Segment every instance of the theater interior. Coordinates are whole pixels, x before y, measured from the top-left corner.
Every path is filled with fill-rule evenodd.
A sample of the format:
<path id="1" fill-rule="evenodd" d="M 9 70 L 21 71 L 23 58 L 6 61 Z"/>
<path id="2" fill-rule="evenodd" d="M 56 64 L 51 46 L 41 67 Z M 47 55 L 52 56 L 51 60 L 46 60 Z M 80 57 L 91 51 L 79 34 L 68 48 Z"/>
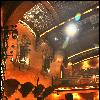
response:
<path id="1" fill-rule="evenodd" d="M 1 78 L 2 76 L 1 84 L 2 100 L 99 100 L 99 1 L 2 1 L 1 4 Z"/>

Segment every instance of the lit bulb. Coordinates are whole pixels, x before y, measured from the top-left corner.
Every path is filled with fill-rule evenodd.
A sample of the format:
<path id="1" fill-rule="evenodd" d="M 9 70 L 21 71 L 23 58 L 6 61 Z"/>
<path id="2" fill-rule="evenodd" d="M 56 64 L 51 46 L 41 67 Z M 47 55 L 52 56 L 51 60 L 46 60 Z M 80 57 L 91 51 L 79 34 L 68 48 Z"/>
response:
<path id="1" fill-rule="evenodd" d="M 70 37 L 71 37 L 75 36 L 78 32 L 79 30 L 77 25 L 73 23 L 72 23 L 68 24 L 68 25 L 65 29 L 66 34 Z"/>

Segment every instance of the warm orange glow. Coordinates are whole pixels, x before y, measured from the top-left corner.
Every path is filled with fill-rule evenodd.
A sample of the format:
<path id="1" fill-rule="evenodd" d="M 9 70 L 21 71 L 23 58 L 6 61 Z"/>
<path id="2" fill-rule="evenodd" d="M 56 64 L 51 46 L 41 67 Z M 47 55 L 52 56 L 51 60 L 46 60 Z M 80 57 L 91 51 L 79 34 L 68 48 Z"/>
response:
<path id="1" fill-rule="evenodd" d="M 99 100 L 99 91 L 97 94 L 97 99 Z"/>
<path id="2" fill-rule="evenodd" d="M 93 56 L 82 60 L 75 63 L 72 64 L 75 65 L 83 62 L 91 59 L 99 57 L 99 55 L 95 55 L 97 56 Z"/>
<path id="3" fill-rule="evenodd" d="M 54 98 L 58 98 L 60 95 L 56 93 L 53 94 Z"/>
<path id="4" fill-rule="evenodd" d="M 33 33 L 36 38 L 36 35 L 34 31 L 28 26 L 30 25 L 28 25 L 24 22 L 21 20 L 19 20 L 19 24 L 20 22 L 23 23 L 23 26 L 26 26 L 27 29 L 29 29 L 29 31 Z"/>
<path id="5" fill-rule="evenodd" d="M 70 62 L 69 61 L 68 66 L 71 66 L 73 64 Z"/>
<path id="6" fill-rule="evenodd" d="M 1 26 L 3 26 L 3 8 L 1 8 Z"/>
<path id="7" fill-rule="evenodd" d="M 99 100 L 99 92 L 96 92 L 95 97 L 94 95 L 94 100 Z"/>
<path id="8" fill-rule="evenodd" d="M 61 72 L 61 79 L 62 77 L 62 70 Z"/>
<path id="9" fill-rule="evenodd" d="M 65 88 L 59 88 L 56 90 L 71 90 L 71 88 L 67 88 L 69 87 Z"/>
<path id="10" fill-rule="evenodd" d="M 58 53 L 58 54 L 55 55 L 55 57 L 56 61 L 61 63 L 63 60 L 63 55 L 62 55 Z"/>
<path id="11" fill-rule="evenodd" d="M 86 69 L 90 67 L 90 65 L 88 63 L 88 61 L 84 61 L 83 64 L 82 69 L 88 70 Z"/>
<path id="12" fill-rule="evenodd" d="M 81 100 L 81 98 L 79 94 L 77 93 L 73 93 L 73 98 L 76 99 Z"/>
<path id="13" fill-rule="evenodd" d="M 10 51 L 13 51 L 13 56 L 8 56 L 6 62 L 5 61 L 6 65 L 5 76 L 5 80 L 10 79 L 15 79 L 21 83 L 19 84 L 25 84 L 23 83 L 29 82 L 33 84 L 35 87 L 37 84 L 37 80 L 39 76 L 39 84 L 43 84 L 46 89 L 49 85 L 50 87 L 52 82 L 51 77 L 54 76 L 59 76 L 56 78 L 62 78 L 63 73 L 60 70 L 63 59 L 64 54 L 61 52 L 57 52 L 57 55 L 56 53 L 55 58 L 51 64 L 50 62 L 50 69 L 48 74 L 44 74 L 42 71 L 43 58 L 45 54 L 50 55 L 52 51 L 48 44 L 48 43 L 43 42 L 40 46 L 39 49 L 41 49 L 40 51 L 36 51 L 34 46 L 36 42 L 35 41 L 36 37 L 35 39 L 37 33 L 35 33 L 33 29 L 31 29 L 29 25 L 28 25 L 24 22 L 20 20 L 18 21 L 22 23 L 15 23 L 17 24 L 18 36 L 18 40 L 16 39 L 12 39 L 12 35 L 10 33 L 9 35 L 8 44 L 7 55 L 10 55 Z M 65 100 L 65 95 L 68 93 L 72 93 L 73 95 L 74 100 L 83 100 L 83 98 L 82 96 L 81 98 L 81 93 L 83 95 L 92 91 L 94 94 L 95 92 L 94 100 L 99 100 L 99 89 L 97 90 L 93 89 L 96 88 L 93 86 L 87 86 L 85 89 L 80 87 L 80 90 L 78 91 L 78 86 L 74 88 L 66 87 L 65 89 L 64 87 L 55 89 L 55 91 L 51 94 L 46 97 L 45 100 Z M 18 56 L 19 58 L 19 46 L 21 42 L 21 39 L 23 34 L 26 34 L 29 39 L 30 40 L 32 45 L 31 44 L 29 48 L 30 50 L 29 55 L 26 60 L 26 65 L 30 65 L 27 70 L 23 71 L 24 70 L 19 70 L 19 66 L 20 64 L 13 63 L 10 61 L 12 57 L 13 62 Z M 21 93 L 17 90 L 9 97 L 9 100 L 15 100 L 15 98 L 19 98 L 19 100 L 37 100 L 34 97 L 33 93 L 31 92 L 26 96 L 28 97 L 23 98 Z M 99 66 L 99 55 L 97 55 L 83 60 L 75 63 L 75 64 L 78 63 L 77 64 L 83 61 L 83 65 L 82 68 L 86 70 L 92 66 L 88 64 L 88 61 L 84 61 L 85 60 L 89 60 L 95 57 L 95 58 L 98 57 L 98 62 L 96 66 L 100 67 Z M 99 47 L 95 47 L 81 52 L 67 58 L 69 60 L 72 58 L 90 51 L 94 50 L 99 49 Z M 70 74 L 73 70 L 73 65 L 70 61 L 67 68 L 66 68 L 68 71 L 68 74 L 66 70 L 65 72 L 69 75 L 68 78 L 68 79 L 70 78 L 72 74 Z M 51 31 L 64 24 L 67 20 L 54 27 L 41 34 L 40 37 L 41 37 L 45 34 Z M 2 16 L 6 13 L 1 7 L 1 26 L 3 26 L 3 24 L 5 16 Z M 8 20 L 8 25 L 10 25 L 10 24 L 15 22 L 15 20 L 13 19 L 12 18 L 16 15 L 12 13 L 11 17 Z M 96 84 L 97 76 L 95 75 L 94 74 L 91 78 L 92 81 L 93 79 Z M 19 14 L 17 14 L 18 16 L 14 18 L 18 20 L 19 19 L 23 16 L 21 16 L 23 13 Z M 78 79 L 77 84 L 75 79 L 75 85 L 77 85 L 78 81 L 81 83 L 84 82 L 84 80 L 81 82 Z M 30 7 L 27 7 L 23 6 L 27 11 Z M 86 13 L 90 12 L 94 9 L 91 9 L 84 13 Z M 66 90 L 64 91 L 57 91 L 60 93 L 54 92 L 57 90 Z M 76 74 L 77 75 L 78 71 L 78 67 L 76 67 Z M 61 81 L 59 81 L 60 79 L 57 81 L 57 85 L 59 82 L 61 85 Z M 32 6 L 31 4 L 27 2 L 25 5 L 30 4 L 30 6 Z M 15 44 L 15 48 L 10 47 Z M 19 85 L 18 88 L 19 90 L 21 87 L 21 85 Z M 74 83 L 73 79 L 72 81 L 69 80 L 67 80 L 69 81 Z M 99 82 L 99 75 L 98 77 L 98 84 Z M 22 59 L 23 63 L 25 60 L 23 59 Z M 20 10 L 21 13 L 24 9 L 22 9 L 22 11 Z M 43 41 L 45 38 L 46 37 L 43 37 Z M 47 11 L 48 9 L 50 7 L 47 7 Z M 21 68 L 24 69 L 22 65 Z M 80 77 L 79 75 L 79 79 L 82 79 Z M 94 88 L 92 89 L 88 90 L 90 89 L 88 88 Z M 77 91 L 74 91 L 75 88 Z M 72 91 L 67 91 L 67 90 L 71 90 Z M 32 15 L 29 17 L 33 17 Z M 3 85 L 2 81 L 1 84 L 2 85 Z M 40 9 L 42 7 L 41 5 Z M 99 8 L 99 6 L 96 7 Z M 62 48 L 61 51 L 63 51 Z M 77 76 L 75 78 L 76 80 Z M 97 87 L 98 89 L 99 87 L 99 86 Z M 3 89 L 2 86 L 1 89 Z M 86 99 L 84 99 L 84 100 L 88 100 Z M 14 13 L 16 12 L 15 10 Z M 19 18 L 17 17 L 19 16 Z M 71 18 L 70 20 L 72 20 Z M 2 63 L 4 63 L 3 61 Z M 34 6 L 34 3 L 33 4 Z M 45 51 L 42 51 L 43 50 Z M 2 71 L 1 72 L 2 74 Z M 78 93 L 75 93 L 76 92 Z"/>
<path id="14" fill-rule="evenodd" d="M 52 95 L 52 99 L 50 98 L 47 100 L 51 99 L 49 100 L 59 100 L 60 96 L 60 94 L 54 93 Z"/>

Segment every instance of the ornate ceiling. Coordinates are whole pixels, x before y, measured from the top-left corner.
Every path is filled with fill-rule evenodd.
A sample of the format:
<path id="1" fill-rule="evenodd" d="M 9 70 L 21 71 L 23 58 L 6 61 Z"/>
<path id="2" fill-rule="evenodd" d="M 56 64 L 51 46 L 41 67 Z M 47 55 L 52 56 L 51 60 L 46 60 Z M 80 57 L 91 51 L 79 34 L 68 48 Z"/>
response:
<path id="1" fill-rule="evenodd" d="M 74 65 L 76 72 L 78 71 L 78 67 L 84 69 L 85 69 L 84 66 L 90 68 L 91 65 L 94 69 L 99 67 L 99 60 L 98 62 L 99 57 L 98 53 L 99 49 L 99 45 L 98 47 L 99 41 L 99 13 L 98 9 L 92 10 L 94 11 L 87 14 L 83 14 L 82 18 L 81 16 L 81 21 L 77 23 L 80 27 L 79 33 L 77 37 L 73 38 L 68 41 L 70 39 L 64 34 L 63 29 L 63 27 L 65 27 L 68 21 L 67 20 L 75 16 L 78 12 L 82 13 L 87 10 L 93 8 L 97 7 L 99 2 L 97 1 L 66 1 L 36 1 L 32 1 L 33 5 L 32 4 L 30 8 L 28 5 L 28 10 L 27 8 L 27 4 L 26 2 L 26 6 L 23 7 L 23 9 L 17 10 L 19 11 L 18 15 L 20 16 L 20 18 L 17 16 L 18 17 L 17 22 L 20 20 L 21 23 L 17 23 L 17 30 L 18 28 L 19 36 L 20 36 L 25 33 L 27 37 L 31 40 L 30 55 L 30 59 L 31 65 L 28 71 L 23 72 L 15 69 L 15 67 L 10 60 L 13 57 L 8 57 L 7 62 L 7 69 L 5 73 L 6 80 L 7 79 L 12 78 L 16 78 L 21 84 L 27 82 L 27 79 L 34 84 L 36 84 L 36 81 L 39 76 L 40 78 L 40 83 L 44 84 L 47 88 L 51 83 L 51 75 L 56 75 L 60 73 L 60 67 L 63 56 L 67 55 L 69 60 L 70 60 L 71 56 L 73 56 L 71 60 L 74 62 L 72 63 L 78 63 Z M 42 68 L 43 60 L 44 55 L 51 55 L 51 50 L 54 49 L 56 53 L 54 58 L 55 58 L 53 62 L 51 63 L 50 67 L 50 76 L 45 74 L 41 72 Z M 14 50 L 13 58 L 16 58 L 17 52 L 16 54 L 17 48 L 12 48 L 11 49 L 11 45 L 15 43 L 16 46 L 17 42 L 18 41 L 12 39 L 11 35 L 10 34 L 8 53 L 9 54 L 12 49 Z M 37 35 L 37 34 L 41 35 L 39 49 L 41 49 L 39 52 L 35 51 L 34 46 L 35 42 L 34 44 L 35 38 L 31 35 Z M 9 8 L 7 13 L 7 7 L 6 9 L 5 16 L 8 12 L 10 17 L 11 12 L 12 13 L 16 13 L 13 11 L 16 10 L 18 6 L 21 2 L 18 4 L 14 3 L 15 7 L 8 6 Z M 30 28 L 34 34 L 30 34 L 32 32 L 27 29 Z M 27 28 L 22 24 L 26 24 L 28 26 Z M 89 57 L 92 56 L 91 59 L 85 59 Z M 12 9 L 10 13 L 9 13 L 9 9 Z M 63 50 L 63 45 L 65 45 L 65 47 Z M 92 48 L 96 48 L 92 50 L 89 49 Z M 25 11 L 24 10 L 24 7 L 26 7 Z M 93 57 L 94 55 L 94 59 L 92 59 Z M 79 64 L 78 62 L 81 60 Z M 43 35 L 41 34 L 46 33 Z M 25 12 L 24 14 L 22 12 Z M 12 16 L 15 17 L 17 17 L 16 16 Z M 14 18 L 13 21 L 15 21 Z M 90 52 L 85 52 L 88 51 Z"/>
<path id="2" fill-rule="evenodd" d="M 98 5 L 98 1 L 84 1 L 86 2 L 80 1 L 81 2 L 77 1 L 67 1 L 69 2 L 63 1 L 47 1 L 44 3 L 45 2 L 40 2 L 35 5 L 35 6 L 25 13 L 22 19 L 20 19 L 30 26 L 30 28 L 32 28 L 36 33 L 37 35 L 37 33 L 41 34 L 46 31 L 57 25 L 62 22 L 69 19 L 70 18 L 74 17 L 76 13 L 81 12 L 79 13 L 83 13 L 86 10 L 90 8 L 94 5 Z M 54 16 L 54 12 L 55 14 L 57 16 Z M 48 4 L 48 8 L 47 6 Z"/>

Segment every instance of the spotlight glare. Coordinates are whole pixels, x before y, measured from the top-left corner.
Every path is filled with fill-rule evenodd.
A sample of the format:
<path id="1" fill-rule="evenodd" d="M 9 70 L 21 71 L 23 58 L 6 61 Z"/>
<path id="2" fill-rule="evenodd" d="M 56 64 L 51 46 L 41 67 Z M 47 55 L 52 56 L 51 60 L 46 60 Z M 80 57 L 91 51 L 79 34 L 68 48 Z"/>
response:
<path id="1" fill-rule="evenodd" d="M 81 14 L 79 13 L 77 13 L 75 17 L 75 21 L 79 21 L 81 17 Z"/>
<path id="2" fill-rule="evenodd" d="M 98 8 L 99 8 L 99 6 L 95 7 Z"/>
<path id="3" fill-rule="evenodd" d="M 68 25 L 65 29 L 65 33 L 70 37 L 71 37 L 75 36 L 78 32 L 79 30 L 77 25 L 73 23 L 72 23 L 68 24 Z"/>
<path id="4" fill-rule="evenodd" d="M 53 39 L 56 41 L 59 39 L 56 37 Z"/>
<path id="5" fill-rule="evenodd" d="M 48 73 L 50 72 L 50 69 L 47 69 Z"/>

